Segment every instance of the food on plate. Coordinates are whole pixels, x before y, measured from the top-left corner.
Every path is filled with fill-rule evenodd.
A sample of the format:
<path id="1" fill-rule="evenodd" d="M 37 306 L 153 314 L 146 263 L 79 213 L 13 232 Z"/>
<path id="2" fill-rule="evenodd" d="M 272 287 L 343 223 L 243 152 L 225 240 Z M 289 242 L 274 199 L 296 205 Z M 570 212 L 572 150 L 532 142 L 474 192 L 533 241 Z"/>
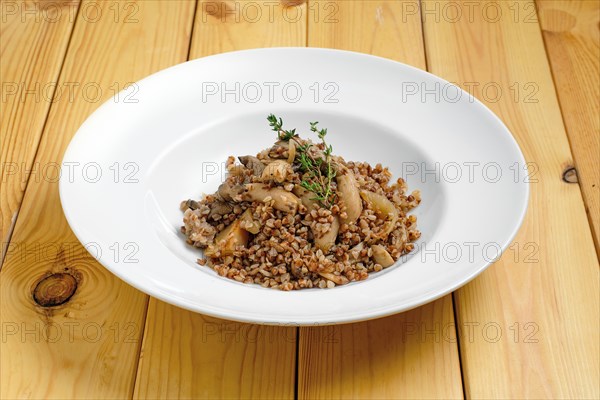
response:
<path id="1" fill-rule="evenodd" d="M 226 164 L 229 175 L 214 194 L 206 195 L 200 200 L 186 200 L 181 203 L 184 224 L 181 229 L 188 243 L 203 250 L 205 256 L 197 261 L 201 265 L 207 265 L 220 275 L 245 283 L 254 283 L 266 287 L 288 290 L 307 288 L 328 288 L 366 279 L 370 272 L 378 272 L 393 265 L 402 255 L 411 252 L 420 234 L 416 226 L 416 216 L 407 214 L 421 202 L 420 192 L 416 190 L 407 195 L 405 182 L 401 177 L 391 184 L 391 173 L 379 163 L 374 167 L 365 162 L 345 161 L 340 155 L 334 155 L 332 147 L 326 142 L 327 129 L 319 129 L 318 122 L 310 123 L 310 130 L 320 139 L 316 143 L 297 134 L 296 129 L 284 130 L 282 119 L 270 114 L 267 119 L 278 138 L 274 145 L 252 156 L 229 157 Z"/>

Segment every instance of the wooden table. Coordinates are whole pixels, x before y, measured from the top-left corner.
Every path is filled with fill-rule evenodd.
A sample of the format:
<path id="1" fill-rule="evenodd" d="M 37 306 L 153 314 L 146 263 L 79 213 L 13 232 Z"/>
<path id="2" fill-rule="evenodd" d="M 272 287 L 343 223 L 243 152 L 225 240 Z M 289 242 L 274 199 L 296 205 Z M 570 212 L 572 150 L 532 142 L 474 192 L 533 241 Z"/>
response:
<path id="1" fill-rule="evenodd" d="M 313 1 L 141 1 L 1 1 L 1 138 L 2 142 L 1 229 L 2 234 L 0 380 L 2 398 L 333 398 L 600 398 L 599 297 L 599 56 L 599 1 L 533 0 L 473 1 L 465 2 L 429 0 Z M 368 322 L 326 327 L 270 327 L 230 322 L 188 312 L 149 297 L 119 280 L 87 255 L 67 225 L 61 209 L 56 178 L 65 148 L 81 123 L 101 103 L 128 84 L 174 64 L 220 52 L 270 46 L 309 46 L 345 49 L 378 55 L 428 70 L 471 91 L 503 119 L 517 139 L 533 173 L 529 211 L 517 238 L 503 257 L 478 278 L 452 294 L 410 312 Z M 59 305 L 37 304 L 32 293 L 38 282 L 48 276 L 60 285 L 76 285 L 74 295 Z"/>

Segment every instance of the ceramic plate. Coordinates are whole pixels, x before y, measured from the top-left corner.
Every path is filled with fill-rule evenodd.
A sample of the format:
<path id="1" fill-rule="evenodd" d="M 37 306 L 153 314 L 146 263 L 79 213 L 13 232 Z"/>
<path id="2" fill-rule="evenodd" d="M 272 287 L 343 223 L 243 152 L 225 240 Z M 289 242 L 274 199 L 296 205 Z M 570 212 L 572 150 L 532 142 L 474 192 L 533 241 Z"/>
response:
<path id="1" fill-rule="evenodd" d="M 324 49 L 280 48 L 227 53 L 195 60 L 158 72 L 127 88 L 99 108 L 83 124 L 71 142 L 64 158 L 60 186 L 61 201 L 69 224 L 82 244 L 112 273 L 143 292 L 167 302 L 203 314 L 240 321 L 271 324 L 327 324 L 365 320 L 401 312 L 432 301 L 467 283 L 494 262 L 514 237 L 524 217 L 528 199 L 527 166 L 518 145 L 504 124 L 488 109 L 463 90 L 433 75 L 401 63 L 362 54 Z M 382 272 L 371 274 L 367 280 L 329 289 L 309 289 L 286 292 L 236 282 L 219 276 L 208 267 L 198 266 L 199 250 L 186 245 L 179 231 L 182 221 L 179 201 L 214 192 L 224 176 L 224 162 L 229 155 L 254 154 L 273 143 L 274 136 L 265 119 L 270 112 L 282 117 L 288 127 L 298 127 L 301 134 L 306 135 L 311 120 L 328 129 L 328 139 L 337 154 L 349 160 L 381 163 L 407 182 L 410 190 L 420 189 L 423 201 L 414 211 L 422 235 L 412 253 Z"/>

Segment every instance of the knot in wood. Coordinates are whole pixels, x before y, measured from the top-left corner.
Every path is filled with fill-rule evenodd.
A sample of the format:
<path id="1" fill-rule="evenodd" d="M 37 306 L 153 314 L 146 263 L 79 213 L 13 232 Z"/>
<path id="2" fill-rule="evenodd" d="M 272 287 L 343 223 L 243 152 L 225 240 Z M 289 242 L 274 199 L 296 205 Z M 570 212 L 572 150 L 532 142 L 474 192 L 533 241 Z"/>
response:
<path id="1" fill-rule="evenodd" d="M 36 303 L 43 307 L 50 307 L 63 304 L 71 298 L 77 289 L 77 280 L 71 274 L 65 273 L 55 273 L 42 279 L 36 286 L 33 293 L 33 297 Z"/>

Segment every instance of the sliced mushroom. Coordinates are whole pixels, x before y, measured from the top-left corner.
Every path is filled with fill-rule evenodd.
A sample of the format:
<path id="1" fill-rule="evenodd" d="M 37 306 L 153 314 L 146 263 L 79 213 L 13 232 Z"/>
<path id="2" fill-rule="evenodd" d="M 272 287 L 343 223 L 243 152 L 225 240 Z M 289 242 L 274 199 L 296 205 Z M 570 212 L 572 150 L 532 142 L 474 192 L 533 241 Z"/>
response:
<path id="1" fill-rule="evenodd" d="M 330 249 L 335 243 L 339 231 L 340 225 L 339 220 L 337 216 L 335 216 L 331 225 L 330 229 L 320 236 L 317 236 L 316 232 L 313 231 L 313 235 L 315 236 L 315 245 L 325 253 L 327 253 Z"/>
<path id="2" fill-rule="evenodd" d="M 316 160 L 318 159 L 325 160 L 326 158 L 324 151 L 316 145 L 310 145 L 307 150 L 308 153 L 310 157 Z"/>
<path id="3" fill-rule="evenodd" d="M 317 200 L 314 200 L 315 194 L 307 190 L 299 185 L 295 185 L 292 191 L 299 198 L 301 202 L 309 211 L 313 209 L 318 209 L 319 205 Z"/>
<path id="4" fill-rule="evenodd" d="M 243 165 L 247 168 L 252 169 L 254 175 L 259 177 L 262 175 L 264 168 L 265 170 L 265 165 L 257 158 L 253 156 L 247 155 L 249 156 L 242 156 L 238 157 L 238 158 Z"/>
<path id="5" fill-rule="evenodd" d="M 337 216 L 336 216 L 331 224 L 330 230 L 319 237 L 313 230 L 313 235 L 316 246 L 326 253 L 335 243 L 339 232 L 340 222 Z M 315 210 L 319 209 L 318 201 L 314 199 L 315 194 L 298 185 L 293 188 L 293 193 L 298 196 L 302 204 L 307 208 L 309 212 L 314 209 Z"/>
<path id="6" fill-rule="evenodd" d="M 268 156 L 273 159 L 284 159 L 286 158 L 284 154 L 287 151 L 289 151 L 289 141 L 279 140 L 270 148 L 268 152 Z"/>
<path id="7" fill-rule="evenodd" d="M 331 281 L 332 281 L 338 285 L 341 285 L 349 283 L 349 279 L 344 276 L 340 275 L 335 275 L 334 273 L 328 272 L 319 272 L 319 275 Z"/>
<path id="8" fill-rule="evenodd" d="M 287 161 L 290 165 L 291 164 L 294 162 L 296 154 L 296 144 L 295 140 L 291 139 L 290 139 L 288 147 L 288 157 Z"/>
<path id="9" fill-rule="evenodd" d="M 249 239 L 249 235 L 247 231 L 241 228 L 241 221 L 237 219 L 227 227 L 217 234 L 215 238 L 215 242 L 208 247 L 205 251 L 205 256 L 212 257 L 217 251 L 221 251 L 221 255 L 232 255 L 235 250 L 240 246 L 246 246 Z"/>
<path id="10" fill-rule="evenodd" d="M 263 202 L 269 199 L 273 200 L 273 207 L 278 210 L 294 214 L 296 213 L 300 200 L 293 194 L 281 188 L 276 187 L 272 188 L 268 188 L 261 184 L 245 184 L 246 190 L 243 196 L 244 199 L 252 201 L 259 201 Z"/>
<path id="11" fill-rule="evenodd" d="M 384 268 L 386 268 L 394 264 L 394 261 L 392 257 L 389 253 L 383 246 L 379 245 L 373 245 L 371 247 L 373 254 L 373 259 Z"/>
<path id="12" fill-rule="evenodd" d="M 383 195 L 369 191 L 363 190 L 360 195 L 375 213 L 381 218 L 387 220 L 386 225 L 382 232 L 382 238 L 385 238 L 394 228 L 399 217 L 399 213 L 394 204 Z"/>
<path id="13" fill-rule="evenodd" d="M 284 182 L 287 178 L 292 172 L 291 166 L 285 161 L 281 160 L 277 160 L 268 164 L 264 169 L 262 173 L 261 178 L 264 182 L 273 181 L 280 183 Z"/>
<path id="14" fill-rule="evenodd" d="M 260 222 L 254 219 L 252 211 L 248 209 L 240 216 L 241 223 L 241 227 L 247 231 L 253 234 L 258 234 L 260 230 L 261 226 Z"/>
<path id="15" fill-rule="evenodd" d="M 222 200 L 226 201 L 230 201 L 235 200 L 235 197 L 243 192 L 245 189 L 243 185 L 235 185 L 228 181 L 226 181 L 220 185 L 216 193 L 218 197 Z"/>
<path id="16" fill-rule="evenodd" d="M 339 175 L 345 175 L 350 170 L 345 166 L 345 162 L 344 159 L 340 156 L 331 155 L 331 163 L 333 168 L 337 171 Z"/>
<path id="17" fill-rule="evenodd" d="M 349 250 L 350 258 L 353 261 L 358 261 L 360 258 L 360 252 L 363 250 L 364 246 L 363 242 L 359 242 L 359 243 Z"/>
<path id="18" fill-rule="evenodd" d="M 230 213 L 233 211 L 233 207 L 229 204 L 225 202 L 217 200 L 209 205 L 210 210 L 209 214 L 209 218 L 215 219 L 215 216 L 222 216 Z"/>
<path id="19" fill-rule="evenodd" d="M 362 204 L 357 184 L 354 175 L 351 171 L 347 171 L 344 175 L 340 175 L 336 177 L 338 193 L 346 208 L 347 217 L 341 220 L 342 224 L 352 224 L 358 219 L 362 211 Z"/>
<path id="20" fill-rule="evenodd" d="M 194 200 L 190 199 L 184 201 L 180 204 L 180 208 L 183 212 L 184 211 L 188 209 L 195 210 L 199 208 L 200 208 L 200 206 L 198 202 Z"/>
<path id="21" fill-rule="evenodd" d="M 241 177 L 241 178 L 245 177 L 245 175 L 247 170 L 245 166 L 241 165 L 236 165 L 232 166 L 228 169 L 228 173 L 232 176 Z"/>

